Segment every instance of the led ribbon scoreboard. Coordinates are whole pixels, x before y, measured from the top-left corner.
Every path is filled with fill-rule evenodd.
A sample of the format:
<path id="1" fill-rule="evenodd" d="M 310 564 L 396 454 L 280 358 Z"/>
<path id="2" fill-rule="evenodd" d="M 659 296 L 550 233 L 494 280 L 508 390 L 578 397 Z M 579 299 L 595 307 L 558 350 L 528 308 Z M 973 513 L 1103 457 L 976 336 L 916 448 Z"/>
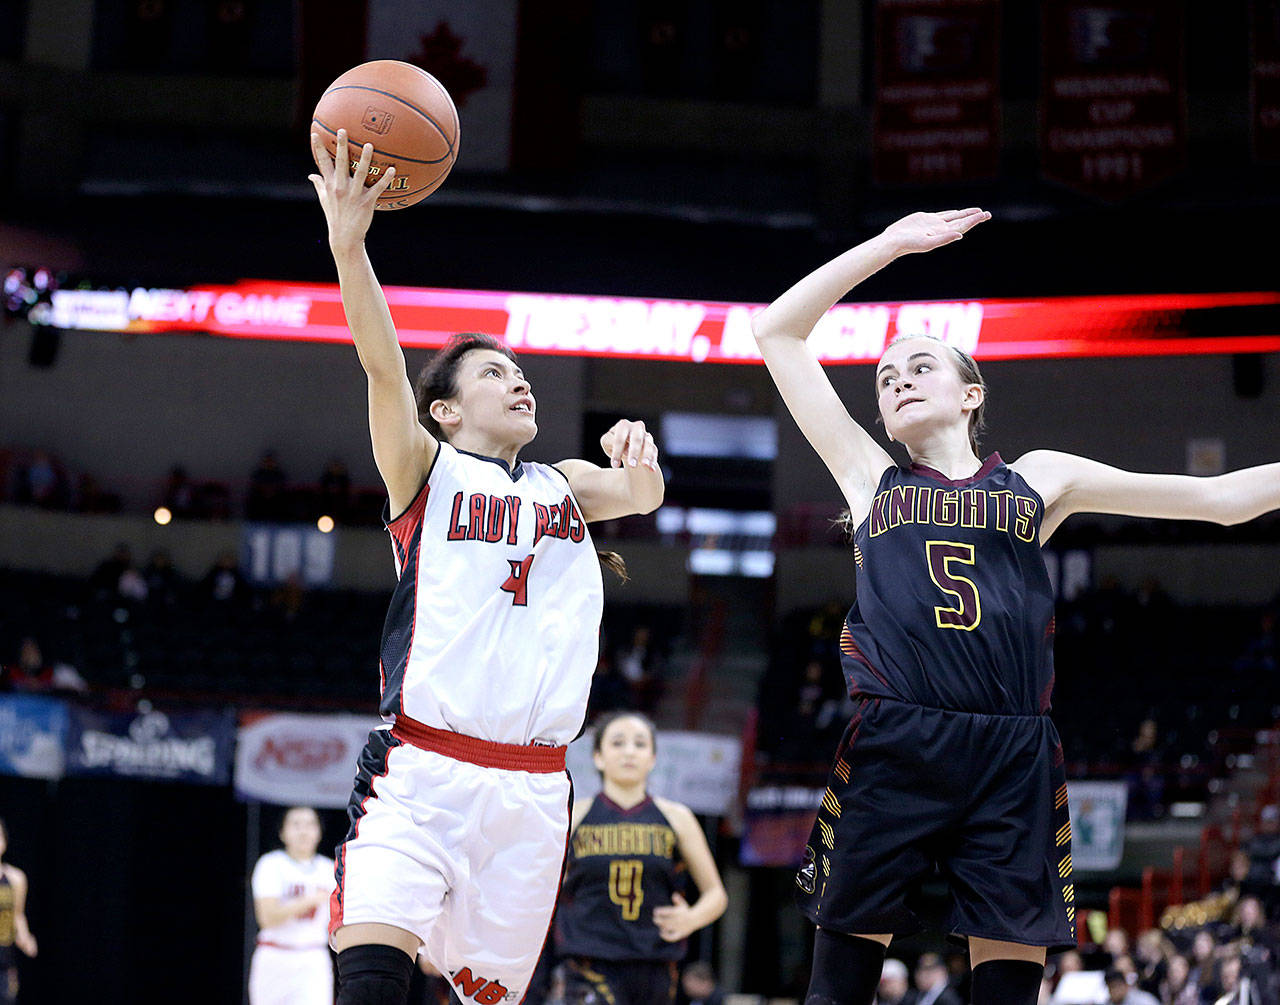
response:
<path id="1" fill-rule="evenodd" d="M 1262 292 L 1091 296 L 884 303 L 841 303 L 828 312 L 811 339 L 817 353 L 828 364 L 875 362 L 894 337 L 928 333 L 983 360 L 1265 352 L 1280 351 L 1280 292 Z M 761 363 L 749 326 L 758 304 L 399 287 L 384 288 L 402 346 L 435 349 L 456 331 L 475 331 L 497 336 L 519 352 L 723 363 Z M 230 337 L 337 343 L 350 342 L 337 285 L 244 280 L 231 285 L 205 285 L 182 289 L 53 289 L 33 322 L 68 330 L 140 333 L 202 333 Z"/>

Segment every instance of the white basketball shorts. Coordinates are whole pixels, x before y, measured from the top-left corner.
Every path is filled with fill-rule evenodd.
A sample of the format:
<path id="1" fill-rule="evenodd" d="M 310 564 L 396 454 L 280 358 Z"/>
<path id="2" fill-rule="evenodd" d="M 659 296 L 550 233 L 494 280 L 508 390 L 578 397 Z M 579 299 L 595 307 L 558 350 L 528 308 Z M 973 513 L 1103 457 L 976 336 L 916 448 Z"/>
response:
<path id="1" fill-rule="evenodd" d="M 426 959 L 449 979 L 461 1000 L 483 1005 L 521 1002 L 548 935 L 560 886 L 567 847 L 572 784 L 564 767 L 564 747 L 503 745 L 451 733 L 400 718 L 392 729 L 374 729 L 361 755 L 348 812 L 352 824 L 335 857 L 336 888 L 331 899 L 330 933 L 351 924 L 382 922 L 418 935 Z"/>

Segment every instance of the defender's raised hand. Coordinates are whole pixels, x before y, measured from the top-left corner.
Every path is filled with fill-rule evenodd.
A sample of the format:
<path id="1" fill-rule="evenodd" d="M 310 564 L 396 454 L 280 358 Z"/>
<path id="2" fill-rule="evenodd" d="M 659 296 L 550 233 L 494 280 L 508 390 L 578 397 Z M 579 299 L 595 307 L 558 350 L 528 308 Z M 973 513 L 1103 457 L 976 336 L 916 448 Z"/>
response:
<path id="1" fill-rule="evenodd" d="M 346 129 L 339 129 L 337 135 L 337 157 L 331 157 L 317 133 L 311 133 L 312 152 L 320 173 L 308 176 L 317 192 L 328 223 L 330 244 L 337 247 L 363 241 L 371 221 L 378 197 L 387 189 L 395 174 L 395 168 L 390 166 L 374 184 L 366 186 L 363 182 L 368 176 L 373 154 L 373 144 L 365 144 L 361 150 L 359 160 L 353 172 L 350 167 L 350 153 Z"/>
<path id="2" fill-rule="evenodd" d="M 991 214 L 979 208 L 971 208 L 937 213 L 919 212 L 908 215 L 885 229 L 884 236 L 892 240 L 900 254 L 926 252 L 961 239 L 970 229 L 991 218 Z"/>

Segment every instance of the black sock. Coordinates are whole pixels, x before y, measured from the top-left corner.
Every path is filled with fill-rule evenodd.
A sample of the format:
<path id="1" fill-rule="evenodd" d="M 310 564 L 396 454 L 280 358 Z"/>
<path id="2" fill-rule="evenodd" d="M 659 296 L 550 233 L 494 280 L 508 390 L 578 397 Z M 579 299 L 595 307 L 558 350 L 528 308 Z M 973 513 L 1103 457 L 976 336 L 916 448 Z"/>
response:
<path id="1" fill-rule="evenodd" d="M 337 955 L 339 982 L 337 1005 L 405 1005 L 415 961 L 402 950 L 392 946 L 373 944 L 351 946 Z"/>
<path id="2" fill-rule="evenodd" d="M 974 1005 L 1036 1005 L 1044 972 L 1043 964 L 1023 960 L 998 959 L 985 961 L 973 969 L 971 999 Z"/>
<path id="3" fill-rule="evenodd" d="M 879 982 L 887 948 L 875 940 L 833 932 L 818 928 L 815 938 L 812 974 L 804 1005 L 872 1005 Z"/>

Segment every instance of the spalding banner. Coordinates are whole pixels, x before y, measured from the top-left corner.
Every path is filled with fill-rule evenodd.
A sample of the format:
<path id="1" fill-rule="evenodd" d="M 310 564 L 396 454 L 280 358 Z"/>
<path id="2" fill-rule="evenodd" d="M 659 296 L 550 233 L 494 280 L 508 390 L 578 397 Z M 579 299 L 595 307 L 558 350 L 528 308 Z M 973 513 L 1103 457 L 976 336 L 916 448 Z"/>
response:
<path id="1" fill-rule="evenodd" d="M 353 784 L 357 759 L 371 731 L 381 723 L 375 717 L 335 714 L 248 713 L 241 717 L 235 762 L 234 787 L 238 798 L 284 805 L 301 804 L 322 808 L 341 808 L 346 806 Z"/>
<path id="2" fill-rule="evenodd" d="M 202 784 L 225 785 L 228 779 L 234 721 L 230 714 L 211 710 L 165 712 L 155 709 L 123 714 L 103 712 L 72 706 L 68 741 L 67 775 L 111 775 L 153 780 L 181 781 Z"/>

